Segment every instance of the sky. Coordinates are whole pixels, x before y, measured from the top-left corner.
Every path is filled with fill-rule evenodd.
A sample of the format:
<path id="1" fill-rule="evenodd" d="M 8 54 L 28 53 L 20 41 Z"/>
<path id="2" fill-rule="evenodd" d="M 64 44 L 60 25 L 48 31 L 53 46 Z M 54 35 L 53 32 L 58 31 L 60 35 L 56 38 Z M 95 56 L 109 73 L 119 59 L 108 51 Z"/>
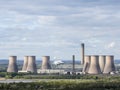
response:
<path id="1" fill-rule="evenodd" d="M 42 56 L 51 56 L 52 61 L 54 59 L 70 60 L 72 59 L 72 55 L 75 55 L 77 60 L 81 59 L 80 53 L 81 55 L 81 43 L 85 43 L 85 54 L 88 55 L 115 55 L 115 59 L 119 59 L 120 57 L 120 37 L 119 39 L 120 33 L 120 0 L 0 0 L 0 59 L 7 59 L 9 56 L 14 55 L 18 56 L 18 59 L 23 59 L 24 56 L 29 55 L 35 55 L 37 59 L 41 59 Z"/>

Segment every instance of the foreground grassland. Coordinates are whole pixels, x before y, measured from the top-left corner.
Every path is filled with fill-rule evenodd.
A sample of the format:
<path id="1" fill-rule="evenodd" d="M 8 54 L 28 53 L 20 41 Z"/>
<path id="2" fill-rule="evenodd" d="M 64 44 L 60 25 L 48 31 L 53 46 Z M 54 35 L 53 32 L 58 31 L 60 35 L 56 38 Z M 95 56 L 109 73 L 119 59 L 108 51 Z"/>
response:
<path id="1" fill-rule="evenodd" d="M 90 80 L 83 80 L 85 79 L 80 80 L 80 79 L 73 80 L 69 79 L 71 80 L 53 80 L 39 81 L 38 79 L 38 82 L 26 83 L 1 83 L 0 86 L 0 90 L 120 90 L 120 81 L 116 80 L 92 80 L 94 79 Z"/>
<path id="2" fill-rule="evenodd" d="M 120 76 L 118 75 L 114 76 L 106 75 L 102 76 L 104 75 L 98 75 L 100 76 L 96 75 L 65 75 L 61 76 L 55 75 L 36 75 L 38 76 L 34 75 L 30 76 L 28 75 L 26 76 L 25 74 L 25 78 L 22 78 L 23 79 L 25 80 L 27 76 L 27 78 L 31 79 L 35 79 L 36 77 L 36 81 L 31 83 L 22 83 L 24 82 L 16 83 L 0 83 L 0 90 L 120 90 Z M 13 74 L 14 77 L 12 77 L 13 79 L 17 77 L 18 78 L 21 79 L 21 77 L 20 77 L 21 75 L 17 75 Z"/>

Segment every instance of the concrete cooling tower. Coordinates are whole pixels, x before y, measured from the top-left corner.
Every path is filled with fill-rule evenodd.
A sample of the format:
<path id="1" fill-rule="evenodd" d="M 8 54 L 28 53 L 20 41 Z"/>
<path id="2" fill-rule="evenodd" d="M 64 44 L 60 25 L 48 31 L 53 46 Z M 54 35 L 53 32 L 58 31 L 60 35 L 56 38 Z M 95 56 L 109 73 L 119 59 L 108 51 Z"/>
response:
<path id="1" fill-rule="evenodd" d="M 91 56 L 86 55 L 85 58 L 85 60 L 83 68 L 83 73 L 88 73 L 89 68 L 90 66 L 90 62 Z"/>
<path id="2" fill-rule="evenodd" d="M 108 74 L 112 72 L 116 72 L 115 71 L 114 58 L 114 56 L 106 56 L 106 64 L 105 62 L 104 72 L 102 73 L 107 74 Z"/>
<path id="3" fill-rule="evenodd" d="M 99 65 L 99 56 L 91 56 L 91 60 L 90 67 L 88 73 L 91 74 L 100 74 L 101 73 Z"/>
<path id="4" fill-rule="evenodd" d="M 28 63 L 27 70 L 28 72 L 37 73 L 36 61 L 36 57 L 34 56 L 29 56 L 28 59 Z"/>
<path id="5" fill-rule="evenodd" d="M 101 72 L 103 72 L 105 65 L 106 56 L 102 55 L 100 55 L 99 58 L 99 64 Z"/>
<path id="6" fill-rule="evenodd" d="M 17 56 L 10 56 L 9 58 L 9 62 L 7 70 L 7 72 L 18 72 L 18 69 L 16 61 L 17 61 Z"/>
<path id="7" fill-rule="evenodd" d="M 41 69 L 51 69 L 50 60 L 50 56 L 43 56 L 42 59 L 42 64 Z"/>
<path id="8" fill-rule="evenodd" d="M 23 68 L 22 66 L 22 71 L 26 71 L 27 70 L 28 62 L 28 56 L 25 56 L 24 59 Z"/>
<path id="9" fill-rule="evenodd" d="M 84 64 L 84 52 L 85 54 L 84 49 L 84 43 L 82 43 L 81 46 L 81 64 Z"/>

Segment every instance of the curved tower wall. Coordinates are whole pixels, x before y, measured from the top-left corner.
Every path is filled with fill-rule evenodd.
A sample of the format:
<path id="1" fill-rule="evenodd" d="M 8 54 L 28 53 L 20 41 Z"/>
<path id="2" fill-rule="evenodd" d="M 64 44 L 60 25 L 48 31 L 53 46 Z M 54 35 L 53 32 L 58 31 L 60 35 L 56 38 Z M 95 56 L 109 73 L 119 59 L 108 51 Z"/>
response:
<path id="1" fill-rule="evenodd" d="M 17 63 L 17 56 L 10 56 L 9 58 L 9 62 L 7 70 L 7 72 L 18 72 L 18 69 L 16 61 Z"/>
<path id="2" fill-rule="evenodd" d="M 114 60 L 114 56 L 108 56 L 110 55 L 106 56 L 106 61 L 103 73 L 105 74 L 109 74 L 110 72 L 114 72 L 115 70 Z"/>
<path id="3" fill-rule="evenodd" d="M 24 61 L 22 69 L 22 71 L 26 71 L 27 70 L 28 62 L 28 56 L 24 56 Z"/>
<path id="4" fill-rule="evenodd" d="M 99 58 L 99 64 L 101 72 L 103 72 L 105 65 L 106 56 L 102 55 L 100 55 Z"/>
<path id="5" fill-rule="evenodd" d="M 34 56 L 29 56 L 28 59 L 28 63 L 27 70 L 28 72 L 37 73 L 36 61 L 36 57 Z"/>
<path id="6" fill-rule="evenodd" d="M 91 60 L 90 67 L 88 73 L 91 74 L 100 74 L 101 73 L 99 65 L 99 56 L 94 55 L 96 56 L 91 56 Z"/>
<path id="7" fill-rule="evenodd" d="M 42 59 L 42 64 L 41 69 L 51 69 L 50 60 L 50 56 L 43 56 Z"/>
<path id="8" fill-rule="evenodd" d="M 84 73 L 88 73 L 88 71 L 90 66 L 90 62 L 91 56 L 86 55 L 84 61 L 83 71 Z"/>

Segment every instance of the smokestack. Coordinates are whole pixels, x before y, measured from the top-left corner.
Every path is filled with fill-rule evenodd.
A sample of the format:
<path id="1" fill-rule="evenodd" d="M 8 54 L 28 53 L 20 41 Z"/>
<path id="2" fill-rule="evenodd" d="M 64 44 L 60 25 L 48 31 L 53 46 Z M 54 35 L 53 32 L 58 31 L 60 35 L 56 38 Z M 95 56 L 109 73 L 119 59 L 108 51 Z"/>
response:
<path id="1" fill-rule="evenodd" d="M 28 56 L 24 56 L 24 61 L 22 69 L 22 71 L 26 71 L 27 70 L 28 62 Z"/>
<path id="2" fill-rule="evenodd" d="M 83 73 L 88 73 L 89 68 L 90 66 L 90 62 L 91 56 L 86 55 L 85 58 L 85 60 L 83 68 Z"/>
<path id="3" fill-rule="evenodd" d="M 85 54 L 84 49 L 84 43 L 81 44 L 81 50 L 82 48 L 81 53 L 81 64 L 84 64 L 84 52 Z"/>
<path id="4" fill-rule="evenodd" d="M 50 60 L 50 56 L 43 56 L 42 59 L 42 64 L 41 69 L 51 69 Z"/>
<path id="5" fill-rule="evenodd" d="M 72 56 L 73 62 L 73 72 L 75 72 L 75 55 Z"/>
<path id="6" fill-rule="evenodd" d="M 36 57 L 34 56 L 29 56 L 28 58 L 28 62 L 27 71 L 34 73 L 37 73 L 36 61 Z"/>
<path id="7" fill-rule="evenodd" d="M 17 61 L 17 56 L 10 56 L 9 58 L 9 62 L 7 70 L 7 72 L 18 72 L 18 69 L 16 61 Z"/>
<path id="8" fill-rule="evenodd" d="M 106 56 L 102 55 L 100 56 L 99 57 L 99 64 L 101 72 L 103 72 L 105 65 L 105 60 Z"/>
<path id="9" fill-rule="evenodd" d="M 100 74 L 101 73 L 99 65 L 99 56 L 91 56 L 90 68 L 89 69 L 88 73 L 91 74 Z"/>
<path id="10" fill-rule="evenodd" d="M 104 74 L 108 74 L 115 71 L 114 58 L 114 56 L 108 56 L 110 55 L 106 56 L 106 61 L 104 69 L 104 73 L 103 71 Z"/>

